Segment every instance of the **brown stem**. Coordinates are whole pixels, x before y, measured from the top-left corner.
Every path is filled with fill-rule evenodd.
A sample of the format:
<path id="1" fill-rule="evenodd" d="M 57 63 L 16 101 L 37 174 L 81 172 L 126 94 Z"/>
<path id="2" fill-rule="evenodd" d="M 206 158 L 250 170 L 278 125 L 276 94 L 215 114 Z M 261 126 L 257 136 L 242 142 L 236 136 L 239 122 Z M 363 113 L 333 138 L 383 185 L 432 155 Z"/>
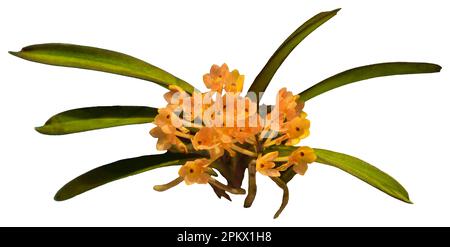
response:
<path id="1" fill-rule="evenodd" d="M 240 188 L 234 188 L 221 183 L 213 178 L 209 178 L 208 182 L 212 185 L 216 186 L 216 187 L 226 191 L 233 194 L 244 194 L 247 192 L 244 189 Z"/>
<path id="2" fill-rule="evenodd" d="M 161 192 L 169 189 L 177 185 L 183 181 L 184 181 L 184 179 L 183 177 L 179 177 L 166 184 L 160 185 L 156 185 L 152 188 L 155 190 Z"/>
<path id="3" fill-rule="evenodd" d="M 274 218 L 274 219 L 278 217 L 284 209 L 288 203 L 289 197 L 289 191 L 287 186 L 280 178 L 276 177 L 271 177 L 271 178 L 283 191 L 282 203 L 281 204 L 277 212 L 275 213 Z"/>
<path id="4" fill-rule="evenodd" d="M 244 207 L 247 208 L 251 206 L 255 198 L 257 190 L 256 179 L 256 164 L 255 160 L 253 160 L 249 163 L 248 168 L 248 193 L 246 198 L 244 202 Z"/>

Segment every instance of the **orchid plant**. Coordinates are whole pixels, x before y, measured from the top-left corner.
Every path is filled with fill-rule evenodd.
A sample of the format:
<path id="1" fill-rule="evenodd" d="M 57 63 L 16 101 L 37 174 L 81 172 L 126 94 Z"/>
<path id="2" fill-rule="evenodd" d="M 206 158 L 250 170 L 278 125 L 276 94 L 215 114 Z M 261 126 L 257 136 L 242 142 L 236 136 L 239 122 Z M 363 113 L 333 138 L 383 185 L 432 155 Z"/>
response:
<path id="1" fill-rule="evenodd" d="M 223 197 L 231 201 L 229 194 L 246 194 L 244 207 L 250 207 L 255 199 L 257 188 L 256 178 L 258 173 L 271 180 L 283 190 L 282 203 L 274 217 L 278 217 L 288 203 L 289 196 L 288 183 L 296 174 L 304 175 L 309 165 L 315 162 L 335 167 L 354 176 L 393 197 L 407 203 L 411 203 L 408 193 L 400 183 L 384 172 L 364 161 L 350 155 L 303 145 L 304 140 L 309 134 L 310 122 L 304 110 L 305 102 L 323 93 L 344 85 L 372 78 L 393 75 L 440 72 L 441 66 L 429 63 L 403 62 L 380 63 L 354 68 L 334 75 L 297 94 L 292 93 L 285 88 L 279 89 L 274 106 L 260 105 L 260 98 L 279 67 L 295 47 L 311 33 L 338 13 L 337 9 L 317 14 L 294 31 L 278 48 L 254 80 L 245 96 L 241 95 L 245 77 L 237 70 L 230 71 L 227 64 L 213 65 L 208 73 L 203 76 L 204 83 L 209 90 L 202 93 L 187 82 L 157 67 L 131 56 L 108 50 L 84 46 L 54 43 L 29 46 L 11 54 L 24 59 L 46 64 L 102 71 L 151 81 L 170 90 L 164 95 L 167 105 L 160 109 L 144 106 L 102 106 L 74 109 L 54 115 L 42 126 L 35 129 L 40 133 L 50 135 L 61 135 L 125 125 L 151 123 L 155 125 L 150 131 L 150 135 L 157 139 L 156 149 L 167 152 L 121 160 L 101 166 L 77 177 L 62 187 L 53 198 L 58 201 L 66 200 L 97 187 L 116 180 L 157 168 L 180 165 L 180 169 L 167 184 L 153 186 L 156 191 L 164 191 L 184 182 L 188 185 L 195 184 L 209 184 L 219 198 Z M 242 188 L 242 182 L 247 170 L 248 176 L 248 189 Z M 220 182 L 217 178 L 221 174 L 227 183 Z"/>

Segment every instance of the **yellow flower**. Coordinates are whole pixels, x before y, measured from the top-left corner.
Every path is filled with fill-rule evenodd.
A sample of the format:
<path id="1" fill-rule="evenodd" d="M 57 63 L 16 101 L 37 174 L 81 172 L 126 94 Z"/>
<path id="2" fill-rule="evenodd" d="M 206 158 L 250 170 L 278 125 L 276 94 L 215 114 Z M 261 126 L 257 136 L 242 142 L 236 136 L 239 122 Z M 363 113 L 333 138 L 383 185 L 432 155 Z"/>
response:
<path id="1" fill-rule="evenodd" d="M 302 146 L 292 152 L 287 163 L 283 164 L 279 169 L 280 171 L 284 171 L 285 170 L 291 166 L 293 166 L 293 169 L 297 174 L 304 175 L 307 170 L 308 166 L 308 163 L 313 163 L 317 158 L 312 148 L 306 146 Z"/>
<path id="2" fill-rule="evenodd" d="M 195 183 L 202 184 L 207 184 L 210 177 L 210 174 L 207 173 L 207 168 L 210 163 L 211 162 L 207 159 L 203 158 L 202 159 L 198 159 L 193 161 L 189 161 L 187 162 L 180 168 L 178 173 L 181 178 L 182 176 L 184 180 L 187 185 L 190 185 Z"/>
<path id="3" fill-rule="evenodd" d="M 225 91 L 227 92 L 234 93 L 238 93 L 242 92 L 245 76 L 239 74 L 238 70 L 234 70 L 230 73 L 229 73 L 227 77 L 225 77 Z"/>
<path id="4" fill-rule="evenodd" d="M 167 150 L 173 146 L 174 146 L 181 152 L 187 153 L 188 151 L 186 145 L 173 133 L 165 133 L 161 128 L 157 126 L 150 131 L 151 136 L 158 139 L 156 147 L 159 151 Z"/>
<path id="5" fill-rule="evenodd" d="M 298 116 L 294 118 L 285 124 L 283 131 L 286 135 L 287 139 L 288 139 L 285 145 L 293 145 L 297 144 L 300 140 L 305 138 L 310 135 L 309 134 L 310 122 L 306 117 L 306 113 L 302 112 L 302 116 Z"/>
<path id="6" fill-rule="evenodd" d="M 262 174 L 266 176 L 275 177 L 280 177 L 280 173 L 277 169 L 273 168 L 275 167 L 275 163 L 273 162 L 278 156 L 278 151 L 274 151 L 276 152 L 271 152 L 266 154 L 263 156 L 259 155 L 256 161 L 256 170 Z"/>
<path id="7" fill-rule="evenodd" d="M 212 90 L 213 91 L 217 92 L 222 93 L 223 88 L 225 81 L 226 78 L 229 77 L 230 72 L 228 66 L 224 63 L 223 65 L 219 67 L 218 65 L 213 65 L 210 70 L 210 73 L 203 76 L 203 81 L 207 88 Z"/>

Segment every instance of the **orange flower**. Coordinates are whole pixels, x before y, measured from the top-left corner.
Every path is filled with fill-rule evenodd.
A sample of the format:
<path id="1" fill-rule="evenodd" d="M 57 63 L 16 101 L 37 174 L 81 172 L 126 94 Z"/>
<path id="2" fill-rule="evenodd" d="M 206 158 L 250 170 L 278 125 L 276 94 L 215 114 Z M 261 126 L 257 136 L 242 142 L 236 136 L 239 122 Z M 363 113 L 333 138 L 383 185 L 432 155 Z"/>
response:
<path id="1" fill-rule="evenodd" d="M 213 65 L 210 70 L 210 73 L 203 76 L 203 81 L 207 88 L 212 90 L 213 91 L 217 92 L 222 93 L 223 88 L 225 81 L 226 78 L 230 76 L 229 68 L 228 68 L 227 64 L 224 63 L 220 68 L 218 65 Z"/>
<path id="2" fill-rule="evenodd" d="M 192 121 L 197 118 L 203 119 L 207 116 L 204 116 L 204 115 L 206 111 L 213 103 L 212 97 L 212 93 L 211 92 L 203 93 L 198 92 L 194 92 L 192 96 L 193 97 L 186 98 L 183 103 L 182 110 L 183 108 L 183 118 L 187 120 Z"/>
<path id="3" fill-rule="evenodd" d="M 155 118 L 153 123 L 159 127 L 160 127 L 163 132 L 167 134 L 175 134 L 177 127 L 182 127 L 181 119 L 180 119 L 175 115 L 173 111 L 173 107 L 169 106 L 165 108 L 158 109 L 158 114 Z"/>
<path id="4" fill-rule="evenodd" d="M 281 131 L 285 133 L 287 140 L 286 145 L 293 145 L 297 144 L 300 140 L 305 138 L 310 135 L 309 134 L 310 122 L 306 117 L 306 113 L 302 112 L 301 116 L 298 116 L 289 121 L 290 122 L 285 123 L 284 127 Z"/>
<path id="5" fill-rule="evenodd" d="M 239 97 L 236 101 L 236 119 L 238 120 L 247 119 L 252 117 L 256 117 L 254 116 L 257 115 L 257 104 L 249 98 L 247 97 Z"/>
<path id="6" fill-rule="evenodd" d="M 289 121 L 298 116 L 299 116 L 303 108 L 303 104 L 298 104 L 299 95 L 294 95 L 289 90 L 288 92 L 286 88 L 281 88 L 283 89 L 280 89 L 277 95 L 277 101 L 276 106 L 278 109 L 280 116 L 281 120 L 287 119 L 285 120 Z"/>
<path id="7" fill-rule="evenodd" d="M 245 76 L 239 74 L 238 70 L 234 70 L 230 73 L 229 73 L 227 77 L 225 77 L 225 91 L 227 92 L 234 93 L 238 93 L 242 92 Z"/>
<path id="8" fill-rule="evenodd" d="M 274 151 L 276 152 L 271 152 L 266 154 L 263 156 L 259 155 L 256 161 L 256 170 L 262 174 L 266 176 L 275 177 L 280 177 L 280 173 L 277 169 L 273 168 L 275 167 L 275 163 L 273 162 L 278 156 L 278 151 Z"/>
<path id="9" fill-rule="evenodd" d="M 192 140 L 192 143 L 193 147 L 197 150 L 206 150 L 214 148 L 214 147 L 220 145 L 217 141 L 217 137 L 216 132 L 214 128 L 206 127 L 204 127 L 197 132 Z"/>
<path id="10" fill-rule="evenodd" d="M 255 114 L 254 116 L 246 118 L 247 119 L 238 119 L 234 128 L 232 128 L 231 135 L 236 141 L 242 144 L 250 139 L 254 141 L 249 142 L 254 144 L 256 140 L 255 137 L 262 129 L 261 120 L 258 114 Z"/>
<path id="11" fill-rule="evenodd" d="M 193 161 L 189 161 L 187 162 L 180 168 L 178 173 L 181 178 L 182 176 L 184 180 L 187 185 L 190 185 L 195 183 L 202 184 L 207 184 L 210 177 L 210 174 L 207 173 L 207 168 L 210 163 L 211 162 L 207 159 L 203 158 L 202 159 L 198 159 Z"/>
<path id="12" fill-rule="evenodd" d="M 291 166 L 293 166 L 293 169 L 297 174 L 304 175 L 307 170 L 308 166 L 308 163 L 313 163 L 317 158 L 312 148 L 306 146 L 302 146 L 292 152 L 287 163 L 283 164 L 279 169 L 280 171 L 284 171 L 285 170 Z"/>
<path id="13" fill-rule="evenodd" d="M 181 152 L 187 153 L 188 151 L 186 145 L 173 133 L 166 134 L 161 128 L 157 126 L 150 131 L 151 136 L 158 139 L 156 147 L 159 151 L 167 150 L 173 146 L 174 146 Z"/>
<path id="14" fill-rule="evenodd" d="M 188 93 L 186 93 L 183 89 L 178 86 L 174 85 L 169 85 L 169 89 L 170 91 L 164 94 L 164 98 L 170 106 L 171 105 L 182 106 L 183 104 L 184 99 L 188 98 L 190 97 Z"/>
<path id="15" fill-rule="evenodd" d="M 233 141 L 232 137 L 228 134 L 229 130 L 224 128 L 210 127 L 204 127 L 197 132 L 192 140 L 192 144 L 195 150 L 207 150 L 210 154 L 211 160 L 214 160 L 223 155 L 225 149 L 229 152 L 232 157 L 236 154 L 231 148 Z"/>
<path id="16" fill-rule="evenodd" d="M 222 96 L 222 98 L 216 101 L 212 107 L 212 121 L 215 126 L 232 128 L 237 127 L 247 127 L 246 123 L 250 122 L 252 124 L 251 127 L 257 127 L 260 119 L 257 113 L 257 107 L 256 103 L 251 101 L 248 97 L 242 97 L 236 94 L 227 93 Z"/>

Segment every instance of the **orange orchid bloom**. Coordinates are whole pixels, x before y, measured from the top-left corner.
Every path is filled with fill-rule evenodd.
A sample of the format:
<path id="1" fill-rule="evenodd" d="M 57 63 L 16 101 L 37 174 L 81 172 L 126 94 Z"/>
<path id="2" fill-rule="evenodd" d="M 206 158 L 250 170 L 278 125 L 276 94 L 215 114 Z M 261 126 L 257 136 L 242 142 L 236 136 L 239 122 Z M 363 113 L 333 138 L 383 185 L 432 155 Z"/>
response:
<path id="1" fill-rule="evenodd" d="M 153 123 L 159 127 L 160 127 L 163 132 L 167 134 L 173 134 L 176 132 L 177 128 L 181 128 L 182 126 L 181 120 L 174 112 L 174 107 L 170 106 L 164 108 L 158 109 L 158 114 L 155 118 Z"/>
<path id="2" fill-rule="evenodd" d="M 167 150 L 174 146 L 181 152 L 187 153 L 188 151 L 186 145 L 173 133 L 165 133 L 161 128 L 157 126 L 150 131 L 151 136 L 155 138 L 158 138 L 157 144 L 156 146 L 157 150 L 162 151 Z"/>
<path id="3" fill-rule="evenodd" d="M 233 93 L 240 93 L 242 92 L 245 76 L 239 74 L 238 70 L 234 70 L 230 73 L 229 73 L 227 77 L 225 77 L 225 82 L 224 87 L 226 92 Z"/>
<path id="4" fill-rule="evenodd" d="M 226 78 L 230 76 L 229 68 L 228 68 L 227 64 L 224 63 L 223 65 L 219 67 L 218 65 L 213 65 L 210 70 L 210 73 L 204 75 L 203 78 L 204 83 L 208 89 L 210 89 L 215 92 L 222 93 L 222 92 Z"/>
<path id="5" fill-rule="evenodd" d="M 189 121 L 194 121 L 194 119 L 198 118 L 203 120 L 206 116 L 204 115 L 207 110 L 212 106 L 213 102 L 212 97 L 212 92 L 202 93 L 195 91 L 192 96 L 184 99 L 183 106 L 182 105 L 183 113 L 183 118 Z"/>
<path id="6" fill-rule="evenodd" d="M 231 148 L 233 141 L 232 137 L 228 134 L 229 130 L 222 128 L 204 127 L 197 132 L 192 140 L 192 144 L 195 150 L 205 150 L 209 151 L 211 160 L 214 160 L 223 155 L 225 149 L 229 152 L 232 157 L 236 154 Z"/>
<path id="7" fill-rule="evenodd" d="M 299 116 L 303 108 L 303 104 L 298 103 L 300 95 L 293 95 L 293 93 L 289 91 L 288 92 L 286 88 L 281 88 L 283 89 L 280 89 L 277 95 L 277 101 L 276 107 L 277 107 L 280 114 L 280 118 L 289 121 L 298 116 Z"/>
<path id="8" fill-rule="evenodd" d="M 185 99 L 190 97 L 190 95 L 183 90 L 183 89 L 178 86 L 174 85 L 170 85 L 169 88 L 170 91 L 164 94 L 164 98 L 167 102 L 169 105 L 182 106 Z"/>
<path id="9" fill-rule="evenodd" d="M 316 161 L 317 157 L 312 148 L 306 146 L 302 146 L 292 152 L 287 163 L 283 164 L 279 169 L 280 171 L 284 171 L 285 170 L 291 166 L 293 166 L 293 170 L 298 174 L 303 176 L 306 172 L 308 168 L 308 164 L 313 162 Z"/>
<path id="10" fill-rule="evenodd" d="M 288 139 L 285 145 L 289 145 L 291 146 L 296 144 L 301 141 L 300 140 L 305 138 L 309 136 L 310 121 L 306 118 L 306 114 L 302 114 L 302 116 L 298 116 L 289 121 L 290 122 L 285 123 L 284 128 L 282 131 L 285 133 L 286 139 Z"/>
<path id="11" fill-rule="evenodd" d="M 201 159 L 197 159 L 193 161 L 189 161 L 187 162 L 180 168 L 178 173 L 180 177 L 182 177 L 187 185 L 196 184 L 194 183 L 201 184 L 206 184 L 210 178 L 211 177 L 209 173 L 207 173 L 207 168 L 210 163 L 211 162 L 207 159 L 203 158 Z"/>
<path id="12" fill-rule="evenodd" d="M 266 154 L 262 156 L 261 153 L 258 157 L 256 161 L 256 170 L 262 174 L 266 176 L 274 177 L 278 177 L 281 175 L 280 174 L 279 170 L 275 169 L 275 165 L 274 161 L 278 156 L 278 151 L 274 151 L 276 152 L 271 152 Z"/>

